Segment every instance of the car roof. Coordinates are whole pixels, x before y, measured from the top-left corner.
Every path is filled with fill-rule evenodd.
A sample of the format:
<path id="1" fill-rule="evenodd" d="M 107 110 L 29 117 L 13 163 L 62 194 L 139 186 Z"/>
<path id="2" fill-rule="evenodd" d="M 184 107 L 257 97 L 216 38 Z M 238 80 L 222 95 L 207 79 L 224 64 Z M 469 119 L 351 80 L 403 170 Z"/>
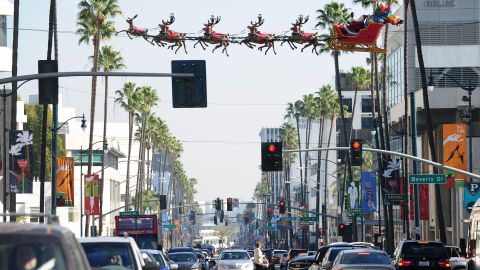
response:
<path id="1" fill-rule="evenodd" d="M 194 255 L 194 256 L 196 255 L 192 252 L 174 252 L 176 253 L 169 254 L 169 256 L 172 255 L 185 254 Z"/>
<path id="2" fill-rule="evenodd" d="M 224 252 L 248 252 L 246 250 L 240 249 L 234 249 L 230 250 L 223 250 L 222 254 Z"/>
<path id="3" fill-rule="evenodd" d="M 386 254 L 385 251 L 381 250 L 377 250 L 368 248 L 360 249 L 356 248 L 358 249 L 347 249 L 340 252 L 347 253 L 353 253 L 364 252 L 375 253 L 379 253 Z"/>
<path id="4" fill-rule="evenodd" d="M 111 237 L 103 236 L 100 236 L 96 237 L 84 237 L 79 239 L 79 242 L 82 243 L 130 243 L 135 240 L 132 239 L 134 238 L 128 237 Z"/>

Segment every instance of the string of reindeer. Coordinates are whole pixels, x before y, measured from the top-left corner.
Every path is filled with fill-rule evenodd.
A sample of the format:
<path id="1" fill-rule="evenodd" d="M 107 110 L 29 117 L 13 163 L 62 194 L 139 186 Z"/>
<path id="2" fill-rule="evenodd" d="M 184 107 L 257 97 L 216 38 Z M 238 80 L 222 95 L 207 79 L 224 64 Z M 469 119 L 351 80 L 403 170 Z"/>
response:
<path id="1" fill-rule="evenodd" d="M 151 44 L 170 49 L 175 51 L 175 55 L 183 46 L 185 53 L 188 53 L 186 47 L 186 41 L 195 41 L 194 48 L 199 44 L 204 51 L 210 45 L 215 45 L 212 52 L 222 47 L 222 52 L 229 56 L 227 48 L 231 44 L 243 44 L 252 49 L 259 45 L 258 50 L 263 51 L 265 48 L 265 56 L 271 49 L 275 55 L 275 42 L 281 42 L 281 46 L 286 42 L 292 50 L 298 49 L 297 45 L 303 45 L 301 53 L 307 48 L 312 46 L 312 53 L 319 54 L 321 48 L 325 43 L 317 33 L 309 33 L 302 31 L 302 26 L 309 20 L 309 16 L 299 15 L 295 22 L 290 29 L 291 33 L 289 36 L 263 33 L 257 29 L 264 24 L 264 19 L 260 13 L 255 22 L 251 21 L 249 26 L 247 26 L 249 32 L 247 36 L 243 37 L 233 36 L 229 34 L 218 33 L 214 31 L 214 26 L 220 22 L 221 17 L 212 15 L 202 29 L 204 35 L 200 36 L 191 36 L 186 33 L 171 31 L 170 26 L 175 22 L 175 17 L 172 12 L 168 20 L 164 20 L 159 24 L 160 32 L 156 35 L 152 35 L 148 34 L 148 29 L 139 28 L 134 25 L 134 21 L 137 17 L 137 14 L 131 18 L 127 18 L 126 21 L 129 25 L 128 29 L 117 32 L 117 34 L 125 32 L 130 39 L 137 37 L 142 37 Z"/>

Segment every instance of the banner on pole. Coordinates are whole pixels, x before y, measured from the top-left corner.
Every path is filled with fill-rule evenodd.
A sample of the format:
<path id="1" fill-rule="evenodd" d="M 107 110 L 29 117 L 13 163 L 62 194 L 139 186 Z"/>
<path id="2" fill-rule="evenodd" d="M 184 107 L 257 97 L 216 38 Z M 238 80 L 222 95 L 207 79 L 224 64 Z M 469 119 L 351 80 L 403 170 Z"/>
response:
<path id="1" fill-rule="evenodd" d="M 15 193 L 33 193 L 33 182 L 30 168 L 32 163 L 32 155 L 33 135 L 30 131 L 16 130 L 11 130 L 9 133 L 9 158 L 10 162 L 9 164 L 10 178 L 9 176 L 11 192 L 16 191 Z"/>
<path id="2" fill-rule="evenodd" d="M 71 207 L 74 206 L 74 159 L 71 157 L 57 157 L 56 163 L 57 185 L 57 189 L 56 200 L 57 206 L 67 206 Z"/>
<path id="3" fill-rule="evenodd" d="M 362 213 L 369 213 L 377 211 L 377 195 L 376 180 L 376 176 L 375 172 L 361 172 L 361 187 L 362 195 L 361 199 Z"/>
<path id="4" fill-rule="evenodd" d="M 466 135 L 466 129 L 467 129 L 465 124 L 443 124 L 443 164 L 448 166 L 466 171 L 467 169 L 467 160 L 468 156 L 467 152 Z M 455 179 L 463 179 L 464 183 L 467 179 L 467 176 L 451 171 L 445 170 L 445 174 L 447 174 L 447 182 L 446 187 L 453 188 L 455 185 Z"/>
<path id="5" fill-rule="evenodd" d="M 85 197 L 84 202 L 84 214 L 87 215 L 99 215 L 99 208 L 100 204 L 99 197 L 99 175 L 97 174 L 88 174 L 84 176 L 84 189 L 85 187 L 84 194 Z"/>

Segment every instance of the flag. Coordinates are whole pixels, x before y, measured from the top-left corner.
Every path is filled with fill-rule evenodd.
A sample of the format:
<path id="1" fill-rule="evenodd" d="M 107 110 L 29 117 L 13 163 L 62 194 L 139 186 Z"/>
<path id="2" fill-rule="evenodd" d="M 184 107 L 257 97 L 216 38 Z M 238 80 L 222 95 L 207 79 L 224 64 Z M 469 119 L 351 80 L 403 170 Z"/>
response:
<path id="1" fill-rule="evenodd" d="M 84 181 L 84 197 L 85 195 L 84 202 L 84 211 L 85 215 L 99 215 L 99 209 L 100 205 L 99 196 L 99 175 L 97 174 L 88 174 L 84 176 L 85 183 Z"/>
<path id="2" fill-rule="evenodd" d="M 10 186 L 17 184 L 18 189 L 18 193 L 33 193 L 33 183 L 31 174 L 30 165 L 32 162 L 31 157 L 33 156 L 32 152 L 33 138 L 33 134 L 28 131 L 18 130 L 11 130 L 9 133 L 9 157 L 10 161 L 9 165 L 11 173 L 18 175 L 17 179 L 17 183 L 10 182 Z"/>
<path id="3" fill-rule="evenodd" d="M 361 199 L 362 213 L 369 213 L 377 211 L 377 195 L 376 180 L 376 176 L 375 172 L 361 172 L 361 187 L 362 195 Z"/>
<path id="4" fill-rule="evenodd" d="M 443 124 L 443 164 L 448 166 L 466 171 L 467 169 L 467 161 L 468 155 L 466 149 L 467 149 L 466 142 L 466 124 Z M 455 179 L 463 179 L 465 183 L 467 179 L 465 175 L 456 173 L 456 172 L 446 170 L 445 172 L 450 180 L 445 186 L 446 187 L 453 188 Z"/>
<path id="5" fill-rule="evenodd" d="M 73 158 L 69 157 L 57 157 L 56 164 L 56 181 L 57 179 L 56 188 L 57 189 L 56 200 L 57 206 L 70 206 L 70 207 L 74 206 L 74 162 Z"/>

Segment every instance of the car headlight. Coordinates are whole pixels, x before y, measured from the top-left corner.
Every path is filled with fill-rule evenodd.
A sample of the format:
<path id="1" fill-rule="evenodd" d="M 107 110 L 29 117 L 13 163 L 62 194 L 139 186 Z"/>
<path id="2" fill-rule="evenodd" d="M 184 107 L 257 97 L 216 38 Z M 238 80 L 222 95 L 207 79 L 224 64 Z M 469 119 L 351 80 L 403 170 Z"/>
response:
<path id="1" fill-rule="evenodd" d="M 199 264 L 197 263 L 193 264 L 191 267 L 192 269 L 199 268 Z"/>

